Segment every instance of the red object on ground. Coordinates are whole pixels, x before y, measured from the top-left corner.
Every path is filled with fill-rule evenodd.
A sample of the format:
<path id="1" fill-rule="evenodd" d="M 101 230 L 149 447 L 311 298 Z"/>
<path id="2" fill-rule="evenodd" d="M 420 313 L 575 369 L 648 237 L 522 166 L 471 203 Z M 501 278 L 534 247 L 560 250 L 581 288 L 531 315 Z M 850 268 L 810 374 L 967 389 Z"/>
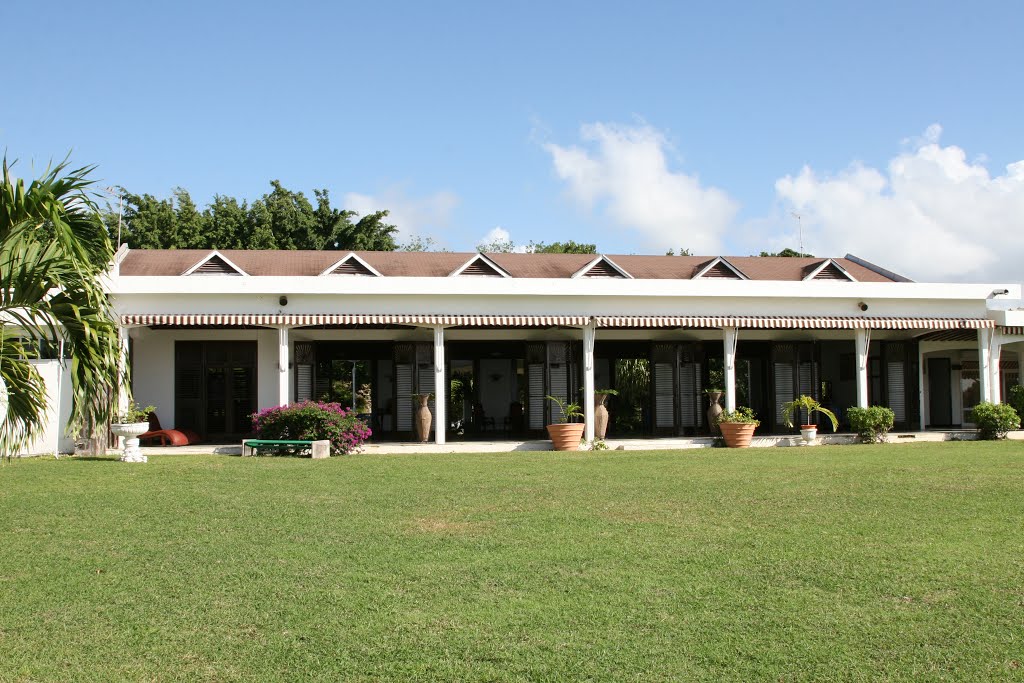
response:
<path id="1" fill-rule="evenodd" d="M 152 441 L 158 441 L 160 446 L 181 446 L 200 443 L 201 439 L 197 433 L 191 430 L 185 429 L 180 430 L 176 429 L 162 429 L 158 418 L 155 412 L 149 413 L 149 424 L 150 430 L 139 436 L 140 442 L 149 440 Z"/>

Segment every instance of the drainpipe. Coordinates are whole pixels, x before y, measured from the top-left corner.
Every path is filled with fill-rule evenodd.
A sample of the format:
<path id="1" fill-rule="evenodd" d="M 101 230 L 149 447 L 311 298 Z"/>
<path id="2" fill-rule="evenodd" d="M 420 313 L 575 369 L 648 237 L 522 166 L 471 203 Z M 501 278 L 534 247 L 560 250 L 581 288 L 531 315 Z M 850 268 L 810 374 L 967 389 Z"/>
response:
<path id="1" fill-rule="evenodd" d="M 857 396 L 857 406 L 861 408 L 865 408 L 869 407 L 868 386 L 868 362 L 870 343 L 871 329 L 855 329 Z"/>
<path id="2" fill-rule="evenodd" d="M 990 365 L 991 381 L 989 390 L 990 394 L 990 401 L 996 405 L 1002 401 L 1001 389 L 1000 362 L 1001 362 L 1002 340 L 999 330 L 992 330 L 990 337 Z"/>
<path id="3" fill-rule="evenodd" d="M 435 442 L 438 446 L 446 443 L 446 399 L 448 392 L 445 383 L 445 364 L 444 331 L 443 326 L 438 325 L 433 327 L 434 353 L 434 377 L 435 399 L 435 411 L 434 420 Z"/>
<path id="4" fill-rule="evenodd" d="M 738 339 L 738 332 L 736 327 L 727 326 L 722 328 L 723 333 L 724 351 L 724 366 L 726 401 L 725 410 L 731 412 L 736 410 L 736 389 L 735 364 L 736 350 Z"/>
<path id="5" fill-rule="evenodd" d="M 289 334 L 289 328 L 285 326 L 278 327 L 278 349 L 279 353 L 278 368 L 278 396 L 277 401 L 279 406 L 287 406 L 289 403 L 289 367 L 290 363 Z"/>

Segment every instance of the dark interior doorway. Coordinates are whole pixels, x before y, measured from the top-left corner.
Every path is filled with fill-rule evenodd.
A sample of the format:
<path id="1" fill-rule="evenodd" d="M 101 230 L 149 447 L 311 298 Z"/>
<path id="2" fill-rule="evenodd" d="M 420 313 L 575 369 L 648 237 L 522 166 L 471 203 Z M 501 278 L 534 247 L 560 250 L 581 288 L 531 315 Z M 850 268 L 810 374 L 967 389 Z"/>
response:
<path id="1" fill-rule="evenodd" d="M 257 343 L 243 341 L 221 342 L 193 341 L 177 341 L 175 345 L 175 427 L 193 429 L 207 439 L 242 437 L 251 431 L 251 414 L 256 410 L 256 373 Z"/>
<path id="2" fill-rule="evenodd" d="M 929 358 L 927 362 L 929 401 L 929 426 L 942 427 L 952 426 L 951 361 L 947 358 Z"/>

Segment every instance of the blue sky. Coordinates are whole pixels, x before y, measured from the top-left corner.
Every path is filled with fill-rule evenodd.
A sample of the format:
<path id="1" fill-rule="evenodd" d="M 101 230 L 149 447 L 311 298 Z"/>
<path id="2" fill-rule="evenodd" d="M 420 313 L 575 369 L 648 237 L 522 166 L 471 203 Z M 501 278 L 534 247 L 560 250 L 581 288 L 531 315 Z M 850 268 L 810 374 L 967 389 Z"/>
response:
<path id="1" fill-rule="evenodd" d="M 807 249 L 826 256 L 853 252 L 919 279 L 1024 279 L 1024 164 L 1024 132 L 1022 82 L 1024 7 L 1021 3 L 706 3 L 587 2 L 548 3 L 240 3 L 5 3 L 0 11 L 8 70 L 0 105 L 0 142 L 23 176 L 72 150 L 74 162 L 97 164 L 102 182 L 162 196 L 182 185 L 201 203 L 218 193 L 253 199 L 265 192 L 272 177 L 304 192 L 326 186 L 338 202 L 362 211 L 390 208 L 402 231 L 432 236 L 449 249 L 470 249 L 486 235 L 508 235 L 517 243 L 571 239 L 596 242 L 604 252 L 663 253 L 670 245 L 705 253 L 744 254 L 796 244 L 794 211 L 801 216 Z"/>

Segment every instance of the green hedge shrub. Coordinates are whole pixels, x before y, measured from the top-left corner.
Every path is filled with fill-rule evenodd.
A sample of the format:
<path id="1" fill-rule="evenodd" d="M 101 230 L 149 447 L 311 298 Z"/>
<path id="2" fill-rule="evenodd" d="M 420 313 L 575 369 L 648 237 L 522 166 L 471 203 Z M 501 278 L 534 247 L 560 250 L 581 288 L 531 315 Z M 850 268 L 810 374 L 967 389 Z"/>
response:
<path id="1" fill-rule="evenodd" d="M 881 406 L 874 406 L 866 408 L 852 407 L 847 410 L 847 417 L 853 431 L 857 433 L 862 441 L 866 443 L 885 443 L 887 434 L 894 425 L 894 413 L 891 409 Z"/>
<path id="2" fill-rule="evenodd" d="M 1020 418 L 1016 410 L 1010 405 L 1001 403 L 997 404 L 982 402 L 975 406 L 971 411 L 970 420 L 975 423 L 979 431 L 980 438 L 986 440 L 1004 439 L 1009 431 L 1019 428 L 1020 424 Z"/>
<path id="3" fill-rule="evenodd" d="M 253 432 L 261 439 L 304 440 L 330 440 L 332 455 L 343 455 L 357 450 L 372 434 L 370 428 L 350 409 L 344 408 L 337 403 L 305 401 L 287 406 L 268 408 L 252 415 Z"/>
<path id="4" fill-rule="evenodd" d="M 1016 411 L 1019 417 L 1024 418 L 1024 386 L 1020 385 L 1012 386 L 1009 392 L 1009 396 L 1007 401 Z"/>

